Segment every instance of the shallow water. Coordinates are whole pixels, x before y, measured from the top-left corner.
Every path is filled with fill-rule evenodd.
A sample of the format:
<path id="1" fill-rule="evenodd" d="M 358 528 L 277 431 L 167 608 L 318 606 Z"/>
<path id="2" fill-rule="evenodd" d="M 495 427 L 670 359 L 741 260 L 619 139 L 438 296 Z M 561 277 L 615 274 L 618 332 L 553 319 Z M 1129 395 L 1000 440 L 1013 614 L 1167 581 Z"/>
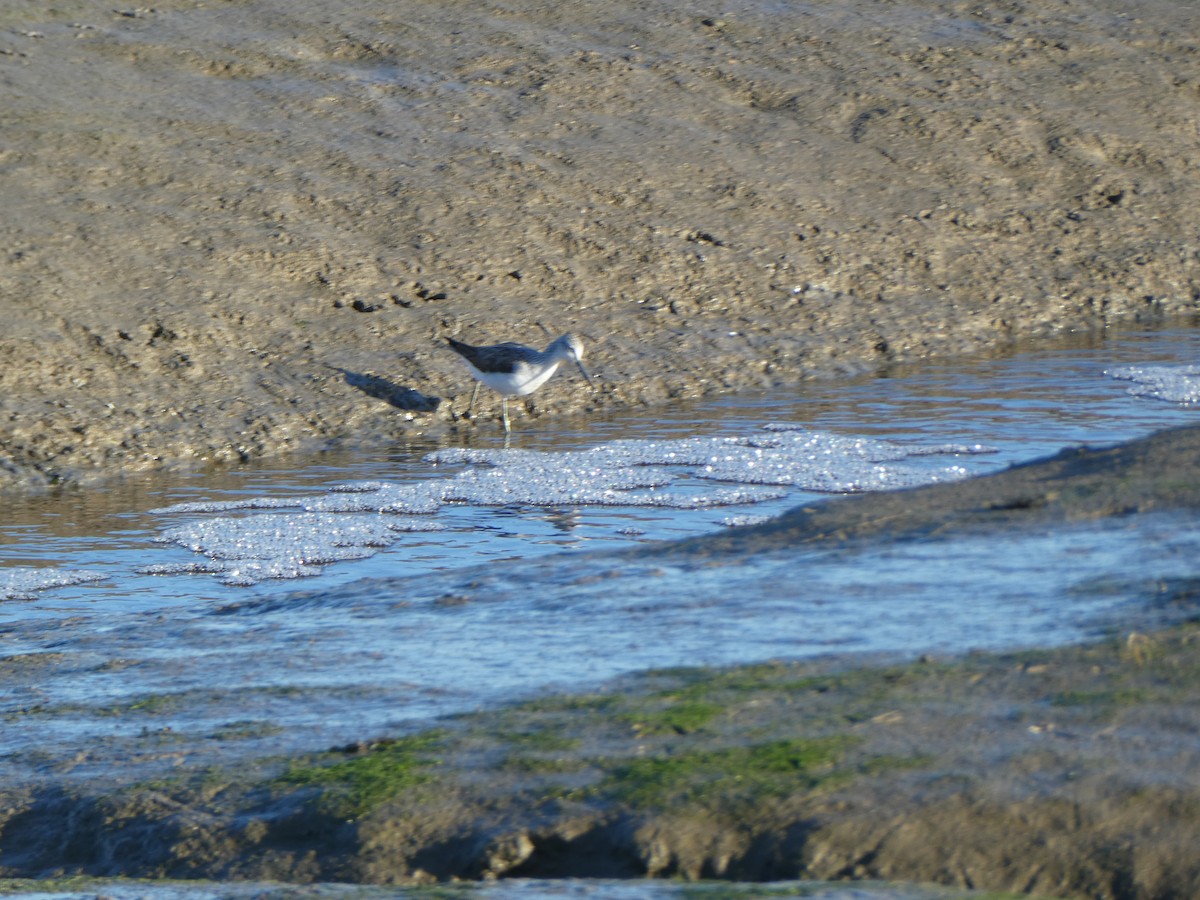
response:
<path id="1" fill-rule="evenodd" d="M 1189 363 L 1200 357 L 1200 336 L 1190 330 L 1119 333 L 1100 340 L 1085 337 L 1046 345 L 1011 357 L 897 369 L 881 376 L 811 382 L 789 391 L 719 398 L 674 409 L 557 423 L 552 420 L 519 421 L 511 449 L 556 453 L 608 446 L 620 441 L 761 440 L 780 436 L 767 430 L 780 422 L 835 442 L 886 441 L 901 452 L 941 447 L 971 449 L 976 452 L 907 459 L 908 466 L 891 466 L 901 486 L 915 467 L 926 471 L 957 467 L 972 474 L 992 471 L 1073 445 L 1110 443 L 1197 421 L 1200 377 Z M 386 483 L 392 491 L 424 493 L 458 470 L 430 459 L 439 448 L 430 442 L 379 454 L 336 453 L 178 477 L 133 478 L 111 489 L 10 503 L 0 540 L 0 596 L 31 596 L 42 579 L 104 576 L 83 586 L 40 593 L 38 606 L 0 606 L 0 621 L 32 615 L 124 611 L 237 596 L 213 586 L 213 578 L 149 577 L 140 573 L 204 563 L 193 554 L 161 540 L 173 529 L 210 529 L 220 504 L 248 507 L 230 513 L 269 513 L 272 505 L 297 512 L 305 501 L 326 508 L 349 505 L 345 487 Z M 797 484 L 763 490 L 775 499 L 726 507 L 685 508 L 698 496 L 726 489 L 676 464 L 659 473 L 672 487 L 657 496 L 679 501 L 663 507 L 568 502 L 531 507 L 503 498 L 478 498 L 476 503 L 438 503 L 430 520 L 407 518 L 415 535 L 367 560 L 321 569 L 322 586 L 360 578 L 450 569 L 494 559 L 528 557 L 532 552 L 620 547 L 707 531 L 732 521 L 767 517 L 824 494 Z M 483 426 L 467 438 L 480 454 L 503 448 L 502 435 Z M 845 447 L 826 447 L 849 481 L 862 472 Z M 1184 402 L 1148 400 L 1168 382 Z M 286 583 L 259 583 L 256 593 L 292 590 Z M 381 504 L 367 497 L 362 509 L 376 518 Z M 289 523 L 298 534 L 306 526 L 302 518 Z M 571 481 L 580 482 L 579 472 L 563 472 Z"/>
<path id="2" fill-rule="evenodd" d="M 469 451 L 420 445 L 377 456 L 345 454 L 175 479 L 152 479 L 15 506 L 4 530 L 0 648 L 15 674 L 3 683 L 0 705 L 11 723 L 0 736 L 0 771 L 10 778 L 110 775 L 131 779 L 174 765 L 334 745 L 539 691 L 585 687 L 631 670 L 683 664 L 720 664 L 838 652 L 949 652 L 1079 640 L 1139 611 L 1162 578 L 1194 576 L 1200 534 L 1188 517 L 1161 515 L 989 541 L 971 538 L 850 550 L 763 551 L 717 566 L 638 557 L 636 549 L 768 516 L 839 490 L 874 489 L 987 472 L 1080 443 L 1105 444 L 1196 421 L 1199 410 L 1190 402 L 1200 331 L 1131 333 L 1038 347 L 1010 358 L 907 368 L 882 377 L 808 383 L 788 392 L 717 400 L 668 411 L 571 422 L 517 420 L 511 449 L 482 425 Z M 1131 389 L 1179 392 L 1173 401 L 1131 393 Z"/>

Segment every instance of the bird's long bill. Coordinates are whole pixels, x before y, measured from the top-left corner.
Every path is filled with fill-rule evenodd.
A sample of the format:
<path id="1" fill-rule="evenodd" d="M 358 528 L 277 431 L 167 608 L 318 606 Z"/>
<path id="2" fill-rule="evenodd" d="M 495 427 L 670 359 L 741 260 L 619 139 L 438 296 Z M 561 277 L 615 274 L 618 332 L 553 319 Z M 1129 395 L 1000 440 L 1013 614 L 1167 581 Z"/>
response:
<path id="1" fill-rule="evenodd" d="M 589 384 L 589 385 L 594 387 L 595 383 L 580 360 L 575 360 L 576 363 L 579 369 Z"/>

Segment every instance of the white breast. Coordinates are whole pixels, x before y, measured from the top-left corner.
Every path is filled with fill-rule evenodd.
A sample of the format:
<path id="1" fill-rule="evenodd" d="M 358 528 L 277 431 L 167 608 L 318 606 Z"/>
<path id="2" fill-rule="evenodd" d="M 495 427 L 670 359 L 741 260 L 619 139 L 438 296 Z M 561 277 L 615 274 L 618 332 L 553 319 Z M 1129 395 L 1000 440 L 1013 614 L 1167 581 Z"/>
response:
<path id="1" fill-rule="evenodd" d="M 514 373 L 510 376 L 513 380 L 512 393 L 518 396 L 525 396 L 535 391 L 553 376 L 559 365 L 557 361 L 543 368 L 534 367 L 524 363 L 518 364 Z"/>

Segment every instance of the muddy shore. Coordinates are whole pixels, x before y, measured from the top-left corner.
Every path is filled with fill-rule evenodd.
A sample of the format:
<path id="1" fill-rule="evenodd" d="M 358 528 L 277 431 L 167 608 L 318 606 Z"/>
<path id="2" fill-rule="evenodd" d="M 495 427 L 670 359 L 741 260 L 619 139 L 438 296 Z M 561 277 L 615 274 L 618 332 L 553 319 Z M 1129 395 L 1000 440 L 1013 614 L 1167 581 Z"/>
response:
<path id="1" fill-rule="evenodd" d="M 149 9 L 88 0 L 11 0 L 0 11 L 0 304 L 0 490 L 93 485 L 134 470 L 203 466 L 344 444 L 384 443 L 497 428 L 498 401 L 487 396 L 476 424 L 461 418 L 472 383 L 443 338 L 536 342 L 570 329 L 583 337 L 598 389 L 559 377 L 515 412 L 519 422 L 865 371 L 919 358 L 999 351 L 1036 335 L 1200 313 L 1200 256 L 1193 212 L 1200 207 L 1200 57 L 1191 2 L 1027 0 L 981 5 L 948 0 L 793 5 L 647 0 L 602 5 L 354 0 L 162 0 Z M 784 662 L 728 670 L 652 672 L 589 696 L 554 698 L 451 720 L 418 735 L 375 735 L 310 758 L 249 760 L 138 784 L 67 781 L 0 789 L 0 875 L 44 877 L 67 873 L 403 883 L 519 875 L 886 878 L 1100 899 L 1200 896 L 1197 713 L 1200 689 L 1194 582 L 1148 586 L 1144 605 L 1106 639 L 1085 647 L 924 660 Z M 1003 535 L 1083 518 L 1196 513 L 1200 434 L 1188 429 L 1106 451 L 1077 450 L 984 480 L 821 504 L 764 527 L 651 551 L 718 562 L 747 539 L 784 548 L 810 542 L 934 540 L 951 528 Z M 0 679 L 30 677 L 7 658 Z"/>
<path id="2" fill-rule="evenodd" d="M 1200 870 L 1194 850 L 1200 830 L 1200 614 L 1196 579 L 1148 582 L 1106 637 L 1082 646 L 946 658 L 777 661 L 725 669 L 672 669 L 628 677 L 588 695 L 553 696 L 445 720 L 417 733 L 371 736 L 315 755 L 244 759 L 143 780 L 50 781 L 0 793 L 0 875 L 7 877 L 110 876 L 398 883 L 501 877 L 660 877 L 758 879 L 881 879 L 1106 900 L 1191 897 L 1200 892 Z M 1175 515 L 1190 523 L 1200 505 L 1200 429 L 1188 427 L 1105 450 L 1077 450 L 966 482 L 837 499 L 760 527 L 760 534 L 784 547 L 937 540 L 939 529 L 972 530 L 1001 541 L 1031 527 L 1054 527 L 1085 519 Z M 718 535 L 630 553 L 719 564 L 732 538 Z"/>
<path id="3" fill-rule="evenodd" d="M 0 291 L 6 318 L 0 341 L 0 488 L 87 483 L 135 469 L 202 465 L 338 444 L 393 441 L 474 427 L 460 418 L 471 383 L 443 339 L 538 342 L 568 329 L 580 333 L 602 386 L 592 392 L 567 377 L 552 381 L 517 417 L 572 414 L 873 369 L 900 360 L 985 352 L 1036 334 L 1196 312 L 1200 287 L 1193 211 L 1200 206 L 1200 60 L 1190 2 L 1026 0 L 984 5 L 941 0 L 793 5 L 650 0 L 611 4 L 259 0 L 164 0 L 151 8 L 70 0 L 6 3 L 0 15 L 0 201 Z M 487 397 L 478 427 L 495 428 L 496 398 Z"/>

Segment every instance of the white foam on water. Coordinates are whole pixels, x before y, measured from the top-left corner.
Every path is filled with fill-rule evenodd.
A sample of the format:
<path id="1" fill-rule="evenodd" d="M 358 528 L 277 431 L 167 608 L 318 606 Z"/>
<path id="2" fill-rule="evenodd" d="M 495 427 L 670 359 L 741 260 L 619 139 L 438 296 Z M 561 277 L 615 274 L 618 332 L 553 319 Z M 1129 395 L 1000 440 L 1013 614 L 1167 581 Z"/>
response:
<path id="1" fill-rule="evenodd" d="M 223 501 L 189 501 L 149 510 L 150 514 L 161 515 L 224 512 L 242 510 L 260 510 L 293 508 L 300 505 L 295 499 L 258 497 Z"/>
<path id="2" fill-rule="evenodd" d="M 729 527 L 745 527 L 763 524 L 770 520 L 771 516 L 751 514 L 740 514 L 723 518 L 722 525 Z"/>
<path id="3" fill-rule="evenodd" d="M 444 503 L 444 497 L 437 482 L 408 483 L 359 482 L 341 484 L 333 487 L 327 495 L 307 499 L 302 505 L 305 510 L 313 512 L 372 512 L 384 514 L 429 515 L 437 512 Z"/>
<path id="4" fill-rule="evenodd" d="M 966 477 L 968 471 L 959 465 L 933 469 L 898 464 L 904 460 L 917 457 L 990 453 L 993 449 L 980 445 L 913 445 L 812 431 L 796 425 L 774 424 L 765 426 L 763 436 L 697 437 L 667 440 L 619 440 L 586 450 L 560 453 L 493 450 L 443 450 L 429 455 L 426 460 L 439 464 L 454 463 L 490 467 L 465 477 L 495 483 L 512 492 L 518 483 L 526 488 L 518 492 L 530 505 L 553 505 L 539 502 L 539 488 L 548 489 L 548 494 L 594 496 L 599 504 L 635 487 L 660 487 L 684 476 L 752 485 L 777 485 L 834 493 L 900 488 Z M 752 502 L 733 494 L 727 503 Z M 638 474 L 646 466 L 652 475 Z"/>
<path id="5" fill-rule="evenodd" d="M 29 567 L 17 567 L 0 572 L 0 600 L 23 600 L 34 599 L 40 591 L 105 580 L 108 576 L 103 573 L 91 570 Z"/>
<path id="6" fill-rule="evenodd" d="M 221 502 L 187 502 L 157 509 L 159 515 L 188 517 L 156 538 L 205 557 L 203 563 L 170 563 L 138 569 L 143 574 L 212 574 L 231 585 L 252 585 L 267 579 L 290 579 L 318 574 L 329 563 L 370 557 L 398 542 L 400 532 L 442 529 L 432 515 L 457 507 L 553 510 L 595 508 L 698 510 L 776 502 L 796 490 L 840 492 L 893 489 L 968 476 L 965 467 L 929 465 L 928 457 L 990 452 L 980 445 L 916 445 L 831 434 L 785 424 L 773 424 L 750 436 L 715 436 L 657 440 L 617 439 L 585 450 L 553 451 L 448 448 L 426 455 L 425 462 L 452 470 L 426 480 L 395 483 L 380 480 L 339 483 L 316 495 L 280 498 L 245 497 Z M 728 525 L 762 520 L 749 516 L 725 520 Z"/>
<path id="7" fill-rule="evenodd" d="M 319 574 L 323 566 L 339 561 L 367 558 L 395 543 L 403 532 L 441 530 L 440 524 L 424 520 L 349 514 L 305 513 L 287 514 L 271 513 L 237 517 L 221 517 L 195 520 L 166 530 L 155 539 L 162 543 L 172 543 L 208 558 L 210 562 L 189 571 L 216 574 L 227 584 L 250 585 L 266 579 L 287 579 Z M 167 567 L 149 567 L 139 570 L 146 574 L 178 574 L 180 570 Z"/>
<path id="8" fill-rule="evenodd" d="M 521 505 L 539 507 L 573 506 L 654 505 L 666 499 L 655 495 L 652 489 L 668 487 L 674 480 L 673 474 L 661 469 L 605 465 L 605 460 L 590 458 L 587 452 L 544 453 L 535 451 L 489 451 L 481 456 L 477 451 L 464 454 L 442 451 L 426 459 L 439 464 L 451 462 L 463 463 L 472 466 L 443 482 L 443 500 L 482 506 Z"/>
<path id="9" fill-rule="evenodd" d="M 161 515 L 199 514 L 250 510 L 273 510 L 296 509 L 308 512 L 368 512 L 418 515 L 435 513 L 444 501 L 435 485 L 429 483 L 403 484 L 375 481 L 340 483 L 328 488 L 329 493 L 315 496 L 242 498 L 224 501 L 190 501 L 150 510 L 150 514 Z"/>
<path id="10" fill-rule="evenodd" d="M 197 561 L 195 562 L 160 564 L 150 565 L 139 567 L 138 572 L 145 575 L 171 576 L 176 575 L 220 575 L 225 573 L 227 566 L 223 563 L 212 561 Z"/>
<path id="11" fill-rule="evenodd" d="M 1133 395 L 1190 405 L 1200 404 L 1200 366 L 1127 366 L 1106 370 L 1106 374 L 1115 379 L 1132 382 L 1129 393 Z"/>

